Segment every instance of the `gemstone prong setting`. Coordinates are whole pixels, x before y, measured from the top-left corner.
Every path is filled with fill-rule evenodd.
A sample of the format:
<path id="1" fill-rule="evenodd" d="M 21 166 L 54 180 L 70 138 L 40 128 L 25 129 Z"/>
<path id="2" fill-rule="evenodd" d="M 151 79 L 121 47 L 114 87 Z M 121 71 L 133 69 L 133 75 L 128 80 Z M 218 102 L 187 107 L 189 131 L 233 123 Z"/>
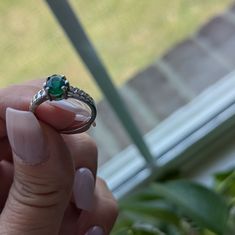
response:
<path id="1" fill-rule="evenodd" d="M 85 103 L 90 108 L 91 114 L 90 119 L 82 124 L 81 126 L 77 125 L 76 127 L 76 125 L 60 130 L 61 133 L 66 134 L 72 134 L 81 133 L 89 129 L 91 125 L 95 125 L 95 120 L 97 113 L 94 100 L 87 93 L 80 89 L 72 86 L 71 87 L 69 82 L 64 75 L 59 75 L 55 74 L 46 78 L 46 82 L 44 83 L 43 84 L 43 88 L 40 90 L 33 96 L 29 106 L 29 110 L 34 113 L 39 105 L 47 101 L 57 101 L 65 99 L 74 99 Z"/>

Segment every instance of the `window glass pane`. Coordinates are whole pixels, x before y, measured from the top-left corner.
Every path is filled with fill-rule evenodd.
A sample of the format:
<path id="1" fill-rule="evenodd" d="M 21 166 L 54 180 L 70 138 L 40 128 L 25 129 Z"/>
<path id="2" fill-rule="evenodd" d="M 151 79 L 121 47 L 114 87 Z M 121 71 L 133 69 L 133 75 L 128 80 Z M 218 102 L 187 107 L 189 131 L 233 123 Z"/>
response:
<path id="1" fill-rule="evenodd" d="M 121 1 L 113 0 L 89 1 L 84 1 L 70 0 L 73 5 L 90 37 L 104 61 L 116 84 L 122 84 L 133 76 L 137 72 L 144 69 L 152 63 L 158 58 L 166 53 L 172 46 L 193 34 L 202 24 L 207 22 L 210 18 L 224 10 L 233 0 L 201 0 L 197 1 L 189 0 L 175 0 L 171 1 L 159 0 L 138 1 L 132 0 Z"/>
<path id="2" fill-rule="evenodd" d="M 114 82 L 120 89 L 120 93 L 141 132 L 147 135 L 174 113 L 187 104 L 207 88 L 219 80 L 234 69 L 234 54 L 231 50 L 235 36 L 234 27 L 235 23 L 233 11 L 225 12 L 232 0 L 211 0 L 201 1 L 176 0 L 169 2 L 164 0 L 136 1 L 131 0 L 125 1 L 106 0 L 98 1 L 80 1 L 70 0 L 91 40 L 95 46 Z M 65 74 L 73 85 L 79 86 L 95 97 L 98 104 L 98 110 L 97 127 L 89 131 L 96 141 L 100 151 L 100 166 L 115 156 L 121 159 L 120 153 L 129 153 L 126 148 L 132 143 L 115 115 L 102 95 L 89 74 L 84 67 L 45 3 L 41 1 L 36 4 L 27 0 L 15 1 L 1 1 L 0 6 L 1 13 L 0 20 L 0 25 L 3 32 L 0 37 L 2 61 L 0 69 L 1 74 L 0 87 L 10 84 L 56 73 Z M 137 161 L 132 157 L 122 164 L 131 165 L 136 170 L 133 174 L 143 168 L 145 163 L 135 150 L 131 150 L 131 156 L 135 154 Z M 127 174 L 132 173 L 126 169 Z"/>
<path id="3" fill-rule="evenodd" d="M 36 5 L 34 1 L 20 1 L 15 0 L 11 1 L 1 1 L 0 6 L 1 15 L 0 18 L 0 25 L 1 29 L 0 44 L 1 63 L 0 70 L 1 74 L 0 85 L 2 87 L 10 84 L 17 83 L 21 81 L 44 77 L 56 73 L 60 73 L 64 74 L 68 77 L 72 84 L 79 86 L 91 94 L 96 98 L 100 97 L 100 93 L 80 61 L 77 59 L 77 55 L 68 41 L 62 30 L 57 23 L 44 1 L 38 1 Z"/>

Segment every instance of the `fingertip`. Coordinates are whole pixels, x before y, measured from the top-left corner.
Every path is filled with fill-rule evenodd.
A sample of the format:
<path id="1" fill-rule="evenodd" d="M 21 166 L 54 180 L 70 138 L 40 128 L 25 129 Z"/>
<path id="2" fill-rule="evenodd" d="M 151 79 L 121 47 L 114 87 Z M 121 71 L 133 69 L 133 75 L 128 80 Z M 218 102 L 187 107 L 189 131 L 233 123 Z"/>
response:
<path id="1" fill-rule="evenodd" d="M 76 207 L 79 209 L 90 211 L 93 209 L 94 192 L 95 184 L 95 180 L 93 175 L 91 171 L 87 168 L 81 168 L 76 171 L 75 175 L 73 191 L 74 191 L 74 196 Z"/>
<path id="2" fill-rule="evenodd" d="M 85 235 L 104 235 L 105 234 L 103 229 L 99 226 L 94 226 L 92 227 L 87 231 Z"/>
<path id="3" fill-rule="evenodd" d="M 36 111 L 36 116 L 42 121 L 46 123 L 54 128 L 59 131 L 64 129 L 73 124 L 75 116 L 75 113 L 63 109 L 49 104 L 48 103 L 44 103 L 39 106 Z"/>
<path id="4" fill-rule="evenodd" d="M 31 112 L 27 111 L 18 110 L 10 108 L 7 108 L 6 113 L 6 121 L 8 138 L 12 149 L 14 153 L 14 159 L 16 160 L 19 158 L 26 164 L 36 165 L 44 161 L 45 157 L 46 142 L 44 138 L 43 132 L 40 124 L 36 117 Z"/>
<path id="5" fill-rule="evenodd" d="M 111 191 L 107 188 L 106 184 L 103 180 L 99 180 L 99 178 L 97 178 L 95 191 L 95 195 L 94 206 L 92 210 L 93 211 L 87 211 L 83 210 L 80 215 L 77 223 L 78 227 L 79 235 L 84 235 L 82 234 L 90 235 L 90 233 L 87 233 L 92 231 L 95 229 L 90 229 L 98 226 L 100 229 L 101 227 L 104 232 L 104 234 L 109 234 L 117 218 L 118 214 L 118 206 L 117 202 L 112 195 Z"/>

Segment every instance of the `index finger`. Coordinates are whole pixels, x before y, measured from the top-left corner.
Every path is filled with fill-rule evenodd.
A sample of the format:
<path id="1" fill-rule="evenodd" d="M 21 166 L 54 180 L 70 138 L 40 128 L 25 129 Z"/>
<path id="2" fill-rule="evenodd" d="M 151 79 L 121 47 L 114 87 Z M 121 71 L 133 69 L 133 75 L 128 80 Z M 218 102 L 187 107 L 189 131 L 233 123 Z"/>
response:
<path id="1" fill-rule="evenodd" d="M 9 107 L 20 110 L 27 111 L 29 110 L 29 105 L 33 96 L 42 86 L 43 81 L 44 80 L 41 79 L 28 82 L 21 85 L 14 85 L 0 90 L 0 120 L 1 118 L 0 127 L 0 137 L 4 137 L 6 134 L 5 119 L 6 109 Z M 74 122 L 75 114 L 74 112 L 63 109 L 53 105 L 46 102 L 40 105 L 36 110 L 35 115 L 42 121 L 48 124 L 58 130 L 66 128 Z"/>

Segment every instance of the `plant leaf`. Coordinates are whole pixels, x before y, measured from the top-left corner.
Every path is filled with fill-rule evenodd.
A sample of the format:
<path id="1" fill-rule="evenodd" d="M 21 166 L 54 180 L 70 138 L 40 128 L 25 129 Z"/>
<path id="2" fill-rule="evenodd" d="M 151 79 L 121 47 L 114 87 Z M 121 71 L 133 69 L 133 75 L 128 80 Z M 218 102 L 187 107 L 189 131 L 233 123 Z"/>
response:
<path id="1" fill-rule="evenodd" d="M 143 216 L 147 215 L 153 217 L 157 220 L 159 220 L 173 224 L 179 227 L 180 219 L 178 216 L 175 212 L 173 208 L 168 205 L 166 201 L 161 200 L 157 200 L 155 201 L 149 201 L 145 202 L 141 201 L 140 202 L 136 201 L 130 202 L 131 201 L 121 203 L 120 205 L 121 209 L 134 212 Z"/>
<path id="2" fill-rule="evenodd" d="M 217 191 L 221 194 L 225 195 L 229 197 L 235 197 L 235 169 L 227 171 L 221 173 L 217 173 L 214 178 L 215 180 L 215 187 Z"/>
<path id="3" fill-rule="evenodd" d="M 149 224 L 141 223 L 139 223 L 134 225 L 133 224 L 132 228 L 134 232 L 134 234 L 138 234 L 137 233 L 141 235 L 145 234 L 148 235 L 163 235 L 165 234 L 156 227 Z"/>
<path id="4" fill-rule="evenodd" d="M 181 211 L 192 219 L 196 222 L 201 226 L 219 234 L 223 234 L 226 228 L 229 212 L 228 206 L 227 205 L 221 196 L 217 194 L 213 191 L 203 186 L 196 183 L 184 180 L 177 180 L 171 181 L 164 184 L 155 183 L 151 186 L 156 190 L 156 192 L 160 195 L 169 201 L 173 203 L 178 206 Z"/>
<path id="5" fill-rule="evenodd" d="M 128 196 L 128 198 L 123 200 L 126 201 L 144 201 L 144 202 L 153 200 L 160 199 L 160 196 L 157 194 L 155 193 L 157 192 L 150 187 L 146 187 L 144 188 L 143 188 L 139 190 L 133 194 Z"/>
<path id="6" fill-rule="evenodd" d="M 234 168 L 221 172 L 215 173 L 214 175 L 214 179 L 217 184 L 220 184 L 222 182 L 234 172 L 235 170 Z"/>
<path id="7" fill-rule="evenodd" d="M 112 235 L 134 235 L 133 231 L 129 228 L 123 228 L 117 231 L 113 232 L 112 231 Z"/>

